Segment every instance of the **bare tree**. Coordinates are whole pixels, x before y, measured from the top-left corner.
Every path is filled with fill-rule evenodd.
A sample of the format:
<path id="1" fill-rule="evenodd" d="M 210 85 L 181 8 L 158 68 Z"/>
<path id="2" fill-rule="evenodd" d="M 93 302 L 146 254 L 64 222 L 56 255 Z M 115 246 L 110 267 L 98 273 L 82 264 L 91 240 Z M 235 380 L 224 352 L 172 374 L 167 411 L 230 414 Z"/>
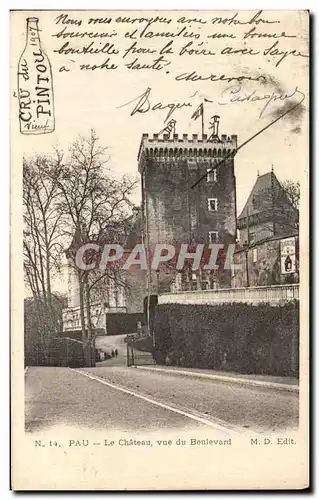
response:
<path id="1" fill-rule="evenodd" d="M 56 164 L 58 169 L 62 167 L 62 175 L 58 182 L 61 198 L 59 204 L 60 213 L 66 218 L 67 224 L 64 229 L 65 236 L 73 241 L 68 252 L 69 264 L 73 266 L 79 283 L 81 330 L 86 362 L 89 366 L 92 362 L 92 345 L 94 341 L 90 307 L 92 290 L 107 279 L 114 279 L 114 272 L 110 275 L 110 269 L 96 269 L 95 272 L 80 269 L 76 264 L 75 257 L 78 249 L 86 243 L 93 242 L 100 244 L 107 241 L 117 241 L 122 233 L 131 203 L 129 198 L 136 183 L 125 177 L 120 180 L 114 179 L 106 168 L 107 159 L 106 148 L 100 146 L 99 140 L 93 129 L 88 138 L 80 137 L 73 142 L 66 158 L 60 151 L 56 151 Z M 88 252 L 86 259 L 94 258 Z"/>
<path id="2" fill-rule="evenodd" d="M 23 247 L 24 253 L 24 267 L 26 283 L 38 305 L 37 311 L 39 324 L 43 326 L 38 329 L 43 338 L 41 345 L 45 346 L 49 337 L 57 332 L 57 323 L 54 319 L 52 303 L 52 275 L 59 270 L 61 263 L 61 253 L 62 247 L 60 243 L 62 215 L 58 209 L 59 192 L 58 187 L 58 181 L 60 173 L 52 164 L 49 157 L 38 156 L 34 158 L 23 159 L 23 187 L 24 229 Z"/>
<path id="3" fill-rule="evenodd" d="M 80 246 L 93 241 L 101 245 L 106 242 L 114 242 L 125 241 L 125 233 L 128 229 L 128 210 L 131 206 L 130 196 L 137 182 L 125 177 L 117 181 L 106 167 L 107 160 L 106 149 L 102 146 L 92 130 L 88 138 L 80 137 L 73 142 L 67 155 L 56 149 L 53 155 L 41 156 L 25 159 L 23 171 L 24 233 L 24 266 L 26 282 L 33 296 L 42 306 L 37 309 L 39 320 L 43 326 L 40 330 L 45 335 L 56 330 L 50 308 L 52 309 L 52 277 L 55 271 L 59 271 L 66 244 L 69 246 L 68 254 L 69 264 L 73 265 L 79 284 L 81 328 L 85 358 L 88 366 L 92 360 L 93 331 L 91 317 L 91 298 L 96 290 L 101 292 L 112 281 L 116 287 L 128 287 L 122 271 L 117 268 L 96 268 L 93 272 L 82 270 L 76 265 L 75 256 Z M 85 259 L 91 259 L 90 255 L 86 254 Z"/>
<path id="4" fill-rule="evenodd" d="M 299 181 L 295 182 L 290 180 L 285 180 L 281 185 L 291 205 L 298 213 L 299 215 L 300 195 L 300 183 Z"/>

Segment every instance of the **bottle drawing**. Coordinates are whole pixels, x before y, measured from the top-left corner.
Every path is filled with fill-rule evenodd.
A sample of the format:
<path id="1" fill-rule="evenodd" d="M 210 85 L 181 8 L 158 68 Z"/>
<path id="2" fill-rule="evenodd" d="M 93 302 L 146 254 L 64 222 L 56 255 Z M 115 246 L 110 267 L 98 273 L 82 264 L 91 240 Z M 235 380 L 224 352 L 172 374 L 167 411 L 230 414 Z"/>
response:
<path id="1" fill-rule="evenodd" d="M 18 89 L 19 111 L 20 132 L 27 135 L 42 134 L 54 132 L 55 126 L 52 75 L 51 65 L 49 60 L 41 45 L 39 25 L 39 19 L 35 17 L 31 17 L 27 19 L 27 27 L 26 44 L 19 61 L 18 68 Z"/>

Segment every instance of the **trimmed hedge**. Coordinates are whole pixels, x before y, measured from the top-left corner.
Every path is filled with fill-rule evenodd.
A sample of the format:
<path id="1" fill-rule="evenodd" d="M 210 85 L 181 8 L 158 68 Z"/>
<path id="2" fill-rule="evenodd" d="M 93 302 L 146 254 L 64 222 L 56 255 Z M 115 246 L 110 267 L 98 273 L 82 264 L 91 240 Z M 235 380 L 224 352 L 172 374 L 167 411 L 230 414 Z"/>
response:
<path id="1" fill-rule="evenodd" d="M 51 340 L 46 353 L 41 352 L 35 353 L 31 356 L 26 357 L 25 364 L 29 366 L 40 366 L 81 367 L 85 366 L 85 362 L 82 343 L 71 338 L 63 337 L 58 338 L 54 338 Z"/>
<path id="2" fill-rule="evenodd" d="M 217 305 L 194 305 L 172 304 L 160 305 L 155 308 L 155 338 L 156 344 L 155 355 L 157 363 L 210 369 L 236 371 L 242 373 L 248 373 L 298 376 L 299 358 L 299 302 L 295 301 L 275 307 L 265 303 L 257 305 L 251 305 L 243 303 L 236 303 Z"/>

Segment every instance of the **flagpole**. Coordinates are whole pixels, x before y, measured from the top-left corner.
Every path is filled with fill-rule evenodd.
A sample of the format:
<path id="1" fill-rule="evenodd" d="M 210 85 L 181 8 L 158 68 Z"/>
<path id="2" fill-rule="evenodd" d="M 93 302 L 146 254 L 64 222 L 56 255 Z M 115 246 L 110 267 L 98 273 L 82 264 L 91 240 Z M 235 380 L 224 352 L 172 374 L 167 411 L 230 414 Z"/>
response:
<path id="1" fill-rule="evenodd" d="M 203 140 L 204 132 L 204 101 L 202 104 L 202 118 L 201 116 L 202 120 L 202 138 Z"/>
<path id="2" fill-rule="evenodd" d="M 201 116 L 201 124 L 202 134 L 202 138 L 203 140 L 204 132 L 204 100 L 198 107 L 195 111 L 191 117 L 191 119 L 196 120 Z"/>

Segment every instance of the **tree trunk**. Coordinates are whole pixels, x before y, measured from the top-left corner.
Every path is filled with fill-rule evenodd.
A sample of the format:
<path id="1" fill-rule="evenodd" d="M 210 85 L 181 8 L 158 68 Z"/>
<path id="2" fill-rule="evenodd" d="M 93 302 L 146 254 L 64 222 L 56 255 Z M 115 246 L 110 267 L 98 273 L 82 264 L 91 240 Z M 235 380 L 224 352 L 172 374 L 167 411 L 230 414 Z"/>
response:
<path id="1" fill-rule="evenodd" d="M 86 306 L 87 319 L 88 341 L 89 345 L 90 353 L 91 366 L 95 366 L 95 342 L 91 318 L 90 299 L 90 292 L 89 285 L 86 281 L 86 288 L 85 292 Z"/>
<path id="2" fill-rule="evenodd" d="M 59 326 L 56 322 L 56 320 L 54 312 L 54 308 L 52 303 L 51 280 L 51 276 L 50 255 L 50 251 L 48 245 L 46 245 L 46 278 L 47 298 L 47 302 L 49 321 L 49 327 L 50 337 L 59 336 L 61 332 Z"/>
<path id="3" fill-rule="evenodd" d="M 90 355 L 89 351 L 88 340 L 86 330 L 85 320 L 84 299 L 84 285 L 81 279 L 81 275 L 78 275 L 79 283 L 80 310 L 81 328 L 82 333 L 83 353 L 85 362 L 85 366 L 90 366 Z"/>

